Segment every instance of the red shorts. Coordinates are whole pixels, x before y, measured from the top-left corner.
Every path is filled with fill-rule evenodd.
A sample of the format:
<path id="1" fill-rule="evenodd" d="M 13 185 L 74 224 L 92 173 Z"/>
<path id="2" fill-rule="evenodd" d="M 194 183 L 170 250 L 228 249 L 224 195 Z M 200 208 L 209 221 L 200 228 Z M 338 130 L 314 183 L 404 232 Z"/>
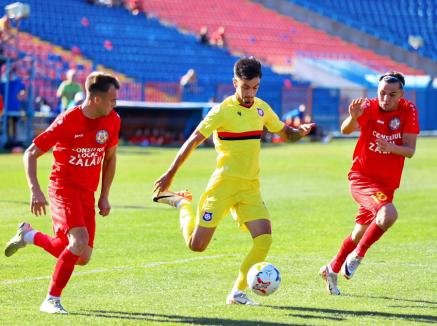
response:
<path id="1" fill-rule="evenodd" d="M 355 201 L 360 205 L 358 211 L 356 218 L 356 223 L 364 225 L 368 225 L 375 219 L 376 215 L 380 208 L 392 202 L 394 193 L 394 189 L 384 187 L 369 178 L 356 173 L 350 173 L 349 177 L 351 194 Z"/>
<path id="2" fill-rule="evenodd" d="M 50 203 L 50 207 L 53 223 L 53 230 L 58 237 L 68 242 L 67 234 L 70 229 L 76 227 L 86 227 L 89 235 L 89 246 L 93 247 L 96 226 L 95 221 L 95 205 L 94 192 L 86 191 L 76 188 L 60 184 L 54 181 L 50 181 L 48 191 Z"/>

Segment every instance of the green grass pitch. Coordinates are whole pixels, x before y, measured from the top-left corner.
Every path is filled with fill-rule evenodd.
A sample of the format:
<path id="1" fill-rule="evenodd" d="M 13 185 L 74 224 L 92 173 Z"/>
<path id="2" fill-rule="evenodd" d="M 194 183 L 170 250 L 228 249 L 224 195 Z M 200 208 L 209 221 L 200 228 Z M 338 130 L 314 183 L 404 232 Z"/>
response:
<path id="1" fill-rule="evenodd" d="M 119 148 L 117 173 L 111 192 L 112 213 L 106 218 L 97 217 L 97 233 L 94 252 L 89 266 L 77 267 L 63 295 L 63 304 L 71 314 L 67 316 L 52 316 L 39 313 L 39 305 L 45 296 L 55 260 L 39 248 L 28 246 L 10 258 L 0 257 L 0 325 L 48 325 L 56 323 L 66 325 L 192 325 L 313 325 L 352 324 L 373 325 L 378 324 L 401 325 L 437 323 L 437 138 L 419 138 L 415 158 L 406 160 L 402 183 L 394 198 L 400 219 L 369 251 L 364 262 L 352 280 L 339 279 L 339 287 L 344 295 L 337 297 L 328 296 L 318 274 L 319 268 L 335 254 L 344 238 L 352 229 L 357 206 L 349 195 L 347 176 L 355 140 L 336 140 L 328 144 L 303 143 L 264 147 L 261 156 L 261 180 L 263 196 L 272 216 L 273 243 L 267 260 L 277 266 L 282 274 L 282 283 L 278 292 L 269 297 L 250 296 L 262 303 L 261 307 L 226 306 L 225 298 L 237 274 L 238 267 L 251 245 L 250 235 L 239 231 L 234 221 L 229 216 L 220 224 L 208 249 L 202 253 L 193 253 L 186 249 L 180 232 L 175 209 L 151 203 L 152 184 L 168 167 L 178 149 Z M 51 217 L 32 217 L 28 207 L 29 194 L 22 166 L 21 155 L 4 153 L 0 158 L 0 240 L 4 245 L 14 233 L 19 222 L 26 219 L 38 230 L 51 233 Z M 215 165 L 215 151 L 210 148 L 201 148 L 191 156 L 174 181 L 173 189 L 191 189 L 196 200 L 202 192 Z M 38 160 L 41 186 L 46 189 L 52 156 L 47 154 Z"/>

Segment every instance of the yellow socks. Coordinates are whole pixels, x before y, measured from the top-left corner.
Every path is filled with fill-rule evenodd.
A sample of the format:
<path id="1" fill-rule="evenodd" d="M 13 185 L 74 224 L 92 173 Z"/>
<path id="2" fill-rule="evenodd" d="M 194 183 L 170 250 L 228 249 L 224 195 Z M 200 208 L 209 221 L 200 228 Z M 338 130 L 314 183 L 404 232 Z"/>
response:
<path id="1" fill-rule="evenodd" d="M 234 284 L 232 292 L 234 292 L 238 290 L 243 291 L 247 286 L 247 278 L 246 278 L 248 270 L 256 263 L 264 261 L 266 257 L 272 242 L 272 238 L 271 234 L 263 234 L 253 239 L 253 247 L 244 260 L 241 264 L 238 277 Z"/>
<path id="2" fill-rule="evenodd" d="M 188 246 L 189 246 L 190 240 L 195 227 L 195 221 L 196 217 L 194 213 L 193 212 L 191 203 L 186 203 L 180 204 L 179 211 L 179 218 L 182 234 L 187 245 Z"/>

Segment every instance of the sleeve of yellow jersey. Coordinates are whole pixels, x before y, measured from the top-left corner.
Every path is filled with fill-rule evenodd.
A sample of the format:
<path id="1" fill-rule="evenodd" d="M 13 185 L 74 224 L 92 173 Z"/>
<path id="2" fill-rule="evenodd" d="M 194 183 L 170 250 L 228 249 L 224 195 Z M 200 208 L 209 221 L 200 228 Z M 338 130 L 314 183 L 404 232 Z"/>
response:
<path id="1" fill-rule="evenodd" d="M 221 110 L 221 106 L 219 105 L 217 106 L 212 108 L 207 115 L 201 122 L 198 126 L 197 129 L 205 138 L 207 138 L 216 130 L 222 125 L 223 119 L 223 110 Z"/>
<path id="2" fill-rule="evenodd" d="M 283 123 L 272 109 L 271 107 L 266 104 L 265 117 L 265 127 L 267 128 L 269 132 L 276 133 L 280 132 L 283 128 L 284 127 L 284 123 Z"/>

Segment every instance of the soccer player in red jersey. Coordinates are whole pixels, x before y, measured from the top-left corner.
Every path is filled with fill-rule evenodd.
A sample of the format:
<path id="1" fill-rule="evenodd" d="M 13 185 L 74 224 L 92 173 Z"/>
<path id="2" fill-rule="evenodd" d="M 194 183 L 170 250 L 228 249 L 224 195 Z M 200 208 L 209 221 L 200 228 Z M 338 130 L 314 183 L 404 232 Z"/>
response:
<path id="1" fill-rule="evenodd" d="M 48 293 L 40 308 L 42 312 L 64 314 L 68 312 L 62 307 L 60 299 L 62 291 L 66 285 L 76 265 L 84 265 L 88 263 L 92 254 L 95 231 L 95 204 L 94 193 L 97 189 L 102 171 L 102 182 L 100 196 L 98 202 L 99 214 L 106 217 L 112 209 L 109 200 L 109 193 L 116 167 L 116 151 L 120 126 L 120 118 L 113 109 L 116 104 L 117 93 L 120 86 L 118 80 L 112 75 L 102 72 L 93 72 L 87 78 L 85 83 L 87 95 L 83 104 L 67 111 L 58 117 L 45 131 L 35 138 L 25 153 L 23 158 L 25 170 L 31 194 L 30 209 L 35 216 L 45 215 L 47 202 L 37 179 L 37 159 L 52 147 L 54 159 L 48 190 L 55 237 L 33 230 L 29 223 L 21 223 L 16 234 L 6 245 L 5 255 L 9 257 L 27 244 L 33 244 L 42 248 L 57 258 Z"/>
<path id="2" fill-rule="evenodd" d="M 380 76 L 378 88 L 378 98 L 369 100 L 361 98 L 353 100 L 349 107 L 349 115 L 340 127 L 343 134 L 348 134 L 360 129 L 360 135 L 353 154 L 353 163 L 348 176 L 351 192 L 354 199 L 359 205 L 355 226 L 351 234 L 345 238 L 338 253 L 329 264 L 321 267 L 320 274 L 326 282 L 329 293 L 335 295 L 340 294 L 337 284 L 337 275 L 340 270 L 346 279 L 350 279 L 358 267 L 368 250 L 396 221 L 398 214 L 393 202 L 394 191 L 399 187 L 405 157 L 411 158 L 415 154 L 416 141 L 419 130 L 417 109 L 413 103 L 403 98 L 405 81 L 404 76 L 398 72 L 390 72 Z"/>

